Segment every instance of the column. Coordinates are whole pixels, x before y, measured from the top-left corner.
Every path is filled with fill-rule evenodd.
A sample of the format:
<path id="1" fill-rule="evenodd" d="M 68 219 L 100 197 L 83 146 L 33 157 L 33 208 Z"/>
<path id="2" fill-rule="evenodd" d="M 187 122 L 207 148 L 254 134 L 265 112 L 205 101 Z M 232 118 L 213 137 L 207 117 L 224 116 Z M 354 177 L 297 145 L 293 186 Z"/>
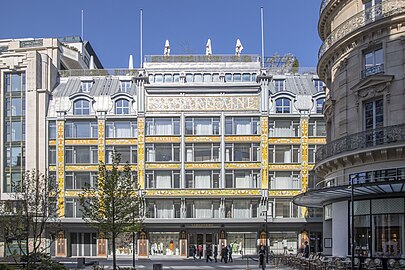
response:
<path id="1" fill-rule="evenodd" d="M 146 185 L 145 184 L 145 171 L 144 167 L 145 161 L 145 118 L 140 117 L 139 116 L 137 125 L 138 127 L 138 184 L 140 187 L 140 189 L 145 189 Z"/>
<path id="2" fill-rule="evenodd" d="M 57 127 L 57 142 L 56 140 L 57 148 L 57 185 L 59 193 L 58 200 L 58 216 L 60 217 L 64 217 L 65 213 L 64 204 L 64 179 L 65 165 L 64 156 L 65 152 L 64 145 L 64 124 L 65 122 L 63 113 L 58 112 Z"/>
<path id="3" fill-rule="evenodd" d="M 139 234 L 137 245 L 138 257 L 148 257 L 149 253 L 148 254 L 149 248 L 149 241 L 147 237 L 147 235 L 145 231 L 141 231 Z"/>
<path id="4" fill-rule="evenodd" d="M 183 112 L 181 113 L 180 122 L 180 131 L 181 135 L 180 150 L 181 170 L 180 168 L 180 188 L 184 188 L 186 187 L 185 178 L 185 161 L 186 157 L 185 148 L 185 117 Z"/>
<path id="5" fill-rule="evenodd" d="M 226 131 L 225 124 L 225 117 L 223 111 L 221 114 L 220 121 L 220 125 L 221 143 L 220 147 L 221 153 L 220 151 L 221 168 L 220 181 L 221 179 L 220 188 L 225 188 L 225 129 Z"/>
<path id="6" fill-rule="evenodd" d="M 185 230 L 182 230 L 180 233 L 180 244 L 179 242 L 180 248 L 180 256 L 183 257 L 187 257 L 188 255 L 188 249 L 187 238 L 187 234 Z"/>
<path id="7" fill-rule="evenodd" d="M 302 184 L 301 192 L 306 192 L 308 185 L 308 115 L 302 115 L 300 120 L 301 134 L 301 186 Z M 302 217 L 306 217 L 308 213 L 308 209 L 304 207 L 302 207 L 301 215 Z"/>
<path id="8" fill-rule="evenodd" d="M 261 154 L 262 152 L 261 159 L 262 174 L 261 176 L 262 180 L 262 184 L 261 189 L 268 190 L 268 117 L 266 116 L 262 116 L 260 122 L 261 120 Z"/>
<path id="9" fill-rule="evenodd" d="M 105 163 L 105 112 L 101 112 L 99 113 L 98 122 L 98 161 L 101 162 Z"/>
<path id="10" fill-rule="evenodd" d="M 226 233 L 224 229 L 221 229 L 219 233 L 219 245 L 218 249 L 219 249 L 220 256 L 222 256 L 222 247 L 225 247 L 227 244 Z"/>

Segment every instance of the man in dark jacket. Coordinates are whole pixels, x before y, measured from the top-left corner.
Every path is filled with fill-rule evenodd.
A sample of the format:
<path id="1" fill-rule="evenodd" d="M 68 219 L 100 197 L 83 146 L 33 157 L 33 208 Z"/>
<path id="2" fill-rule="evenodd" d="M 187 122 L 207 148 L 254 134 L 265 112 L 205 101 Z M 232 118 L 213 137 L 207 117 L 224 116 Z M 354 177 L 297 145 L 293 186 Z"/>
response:
<path id="1" fill-rule="evenodd" d="M 309 258 L 310 250 L 309 246 L 308 241 L 305 241 L 304 244 L 304 256 L 305 258 Z"/>

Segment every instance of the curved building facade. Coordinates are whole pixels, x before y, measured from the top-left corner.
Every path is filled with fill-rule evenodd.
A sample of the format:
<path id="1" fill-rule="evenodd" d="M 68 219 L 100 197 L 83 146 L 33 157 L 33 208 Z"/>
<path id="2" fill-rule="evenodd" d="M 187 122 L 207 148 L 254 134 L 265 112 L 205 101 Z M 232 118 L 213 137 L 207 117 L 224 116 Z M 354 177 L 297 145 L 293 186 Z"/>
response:
<path id="1" fill-rule="evenodd" d="M 343 256 L 353 253 L 357 256 L 378 257 L 399 257 L 404 255 L 405 237 L 405 153 L 405 97 L 404 93 L 405 73 L 405 2 L 398 0 L 324 0 L 321 5 L 318 29 L 323 43 L 319 51 L 318 74 L 320 78 L 326 85 L 326 101 L 323 109 L 327 127 L 327 144 L 317 151 L 315 170 L 320 179 L 314 188 L 294 198 L 296 204 L 324 209 L 323 233 L 325 246 L 324 253 L 336 256 Z"/>

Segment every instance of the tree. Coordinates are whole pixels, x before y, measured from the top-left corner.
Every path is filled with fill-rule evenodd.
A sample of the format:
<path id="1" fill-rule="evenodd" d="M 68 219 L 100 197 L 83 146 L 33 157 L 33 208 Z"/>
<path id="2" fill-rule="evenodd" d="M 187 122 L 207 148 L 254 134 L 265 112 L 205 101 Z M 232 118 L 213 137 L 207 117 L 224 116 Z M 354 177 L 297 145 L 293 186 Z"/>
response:
<path id="1" fill-rule="evenodd" d="M 112 240 L 113 265 L 113 269 L 116 269 L 116 239 L 120 233 L 139 231 L 142 225 L 143 220 L 140 209 L 142 197 L 139 193 L 139 189 L 132 180 L 130 167 L 127 163 L 121 171 L 120 168 L 120 154 L 114 153 L 112 157 L 113 162 L 110 169 L 104 163 L 100 162 L 99 166 L 98 181 L 98 186 L 91 186 L 87 185 L 80 194 L 80 201 L 82 208 L 83 219 L 92 226 L 96 228 Z"/>
<path id="2" fill-rule="evenodd" d="M 7 249 L 9 253 L 13 253 L 19 257 L 21 261 L 25 261 L 27 265 L 27 269 L 36 269 L 36 267 L 42 267 L 35 264 L 47 251 L 57 232 L 60 228 L 60 222 L 57 215 L 57 208 L 56 199 L 59 194 L 56 187 L 55 178 L 41 173 L 36 170 L 32 170 L 25 173 L 22 181 L 13 185 L 12 190 L 14 192 L 9 194 L 9 198 L 0 202 L 0 215 L 1 233 L 7 244 Z M 11 246 L 12 243 L 17 244 L 12 251 Z M 17 258 L 14 259 L 17 263 Z"/>

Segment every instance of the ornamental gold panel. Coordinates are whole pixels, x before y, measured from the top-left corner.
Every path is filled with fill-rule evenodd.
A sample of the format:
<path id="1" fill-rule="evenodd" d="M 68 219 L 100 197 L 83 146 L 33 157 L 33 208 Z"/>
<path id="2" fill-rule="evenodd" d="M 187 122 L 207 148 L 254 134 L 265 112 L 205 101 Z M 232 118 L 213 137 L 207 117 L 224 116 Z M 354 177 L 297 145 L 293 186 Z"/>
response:
<path id="1" fill-rule="evenodd" d="M 269 190 L 269 196 L 273 197 L 284 197 L 282 196 L 289 197 L 295 196 L 301 193 L 299 192 L 301 191 L 296 190 Z"/>
<path id="2" fill-rule="evenodd" d="M 137 139 L 106 139 L 106 145 L 135 145 L 139 142 L 138 141 Z"/>
<path id="3" fill-rule="evenodd" d="M 98 161 L 104 162 L 105 160 L 105 120 L 103 119 L 99 119 L 98 122 Z"/>
<path id="4" fill-rule="evenodd" d="M 98 165 L 66 165 L 65 170 L 68 171 L 98 171 Z"/>
<path id="5" fill-rule="evenodd" d="M 301 161 L 302 159 L 301 180 L 302 187 L 301 192 L 306 192 L 308 185 L 308 172 L 309 168 L 308 163 L 308 119 L 307 117 L 303 117 L 302 116 L 300 125 L 301 127 L 301 137 L 302 141 L 301 146 Z"/>
<path id="6" fill-rule="evenodd" d="M 65 140 L 65 145 L 96 145 L 98 144 L 98 140 L 96 139 L 68 139 L 70 140 Z M 100 134 L 100 131 L 99 132 Z"/>
<path id="7" fill-rule="evenodd" d="M 50 171 L 57 171 L 57 166 L 49 166 L 48 169 Z"/>
<path id="8" fill-rule="evenodd" d="M 131 170 L 131 171 L 135 171 L 139 168 L 138 167 L 137 165 L 129 165 L 129 166 Z M 118 167 L 117 165 L 117 169 L 120 171 L 123 171 L 125 169 L 125 165 L 120 165 Z M 105 166 L 107 170 L 112 170 L 113 166 L 114 165 L 107 165 Z"/>
<path id="9" fill-rule="evenodd" d="M 64 182 L 65 162 L 64 157 L 65 155 L 64 150 L 65 152 L 64 145 L 64 120 L 58 120 L 57 123 L 57 180 L 58 190 L 62 191 L 63 189 L 64 191 Z M 64 197 L 62 196 L 58 196 L 58 216 L 60 217 L 64 217 L 65 212 L 64 205 Z"/>
<path id="10" fill-rule="evenodd" d="M 265 117 L 261 117 L 261 134 L 260 138 L 261 146 L 261 154 L 262 152 L 261 161 L 262 174 L 261 177 L 262 183 L 261 188 L 264 189 L 268 189 L 269 184 L 268 183 L 268 158 L 269 160 L 268 151 L 268 144 L 269 146 L 268 139 L 269 141 L 268 134 L 268 118 L 267 116 Z"/>
<path id="11" fill-rule="evenodd" d="M 221 163 L 185 163 L 185 169 L 221 169 Z"/>
<path id="12" fill-rule="evenodd" d="M 145 140 L 146 143 L 179 143 L 181 142 L 181 138 L 180 137 L 172 136 L 157 137 L 153 136 L 155 137 L 146 137 Z"/>
<path id="13" fill-rule="evenodd" d="M 310 171 L 314 169 L 315 165 L 316 164 L 309 164 L 308 167 L 309 172 Z"/>
<path id="14" fill-rule="evenodd" d="M 274 171 L 291 170 L 301 170 L 301 164 L 270 164 L 269 166 L 269 170 Z"/>
<path id="15" fill-rule="evenodd" d="M 230 142 L 259 142 L 261 141 L 261 137 L 259 136 L 225 136 L 225 142 L 229 143 Z"/>
<path id="16" fill-rule="evenodd" d="M 79 197 L 79 194 L 83 192 L 80 190 L 69 190 L 64 192 L 66 198 L 67 197 Z"/>
<path id="17" fill-rule="evenodd" d="M 57 145 L 56 144 L 56 140 L 49 140 L 48 143 L 48 145 L 53 146 Z"/>
<path id="18" fill-rule="evenodd" d="M 269 144 L 299 144 L 301 143 L 301 139 L 299 138 L 270 138 L 269 140 Z"/>
<path id="19" fill-rule="evenodd" d="M 146 191 L 146 196 L 180 197 L 185 196 L 242 196 L 240 197 L 249 196 L 261 196 L 260 190 L 254 189 L 239 190 L 231 189 L 179 189 L 157 190 L 150 189 Z"/>
<path id="20" fill-rule="evenodd" d="M 257 162 L 258 163 L 225 163 L 225 169 L 260 169 L 261 167 L 261 163 Z"/>
<path id="21" fill-rule="evenodd" d="M 181 167 L 181 164 L 175 163 L 149 163 L 145 164 L 145 169 L 178 169 L 178 171 Z"/>
<path id="22" fill-rule="evenodd" d="M 138 131 L 138 183 L 141 189 L 145 189 L 145 162 L 144 164 L 145 158 L 145 137 L 144 133 L 145 123 L 145 119 L 141 117 L 139 117 L 137 121 Z"/>
<path id="23" fill-rule="evenodd" d="M 309 144 L 326 144 L 326 138 L 322 137 L 323 138 L 309 138 L 308 141 Z"/>
<path id="24" fill-rule="evenodd" d="M 221 142 L 221 137 L 219 136 L 186 136 L 185 138 L 185 142 L 187 143 L 198 142 Z"/>

